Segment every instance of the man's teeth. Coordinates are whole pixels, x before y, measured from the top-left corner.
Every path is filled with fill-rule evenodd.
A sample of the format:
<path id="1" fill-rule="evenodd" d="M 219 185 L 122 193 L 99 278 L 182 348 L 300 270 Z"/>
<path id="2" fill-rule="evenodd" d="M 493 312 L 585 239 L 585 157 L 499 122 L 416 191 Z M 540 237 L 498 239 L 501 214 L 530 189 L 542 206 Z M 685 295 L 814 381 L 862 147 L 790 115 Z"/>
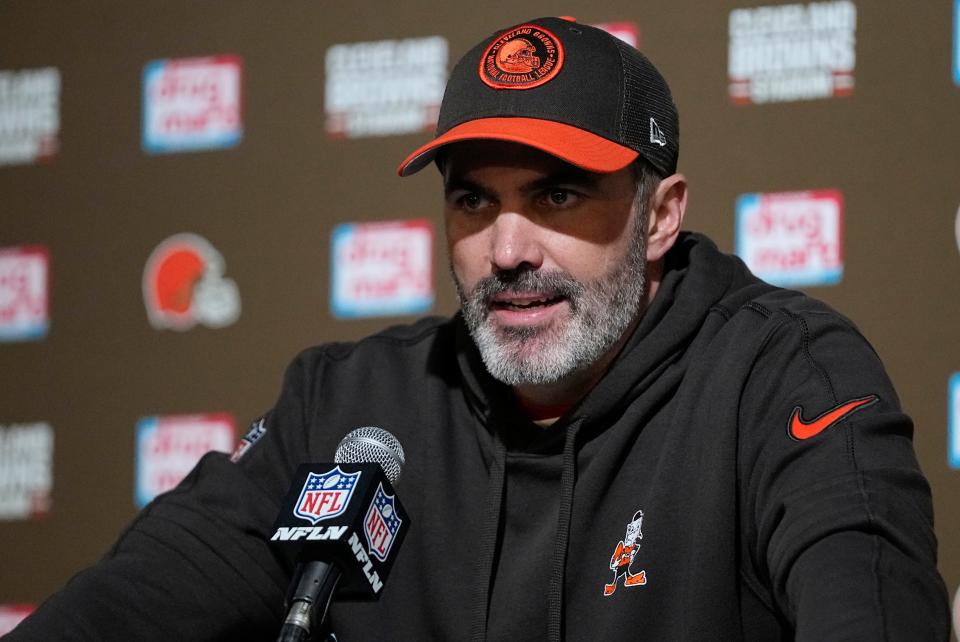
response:
<path id="1" fill-rule="evenodd" d="M 511 307 L 520 308 L 529 308 L 531 307 L 545 305 L 555 301 L 555 299 L 541 298 L 541 299 L 518 301 L 504 301 L 503 304 Z"/>

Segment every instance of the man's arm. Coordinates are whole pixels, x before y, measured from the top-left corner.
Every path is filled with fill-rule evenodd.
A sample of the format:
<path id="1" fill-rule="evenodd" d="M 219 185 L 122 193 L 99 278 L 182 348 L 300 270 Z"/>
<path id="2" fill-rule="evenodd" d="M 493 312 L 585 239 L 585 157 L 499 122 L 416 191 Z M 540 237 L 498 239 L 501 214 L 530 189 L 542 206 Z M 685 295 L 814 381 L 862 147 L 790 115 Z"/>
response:
<path id="1" fill-rule="evenodd" d="M 839 316 L 823 311 L 796 314 L 778 313 L 771 320 L 774 327 L 754 368 L 742 400 L 740 457 L 744 530 L 753 574 L 768 588 L 775 603 L 795 627 L 797 640 L 946 640 L 949 635 L 949 613 L 944 585 L 937 571 L 930 489 L 920 470 L 912 448 L 912 422 L 900 410 L 896 394 L 876 354 L 858 332 Z"/>
<path id="2" fill-rule="evenodd" d="M 77 575 L 10 634 L 8 640 L 162 640 L 271 639 L 277 634 L 292 561 L 277 558 L 268 545 L 269 531 L 296 466 L 307 457 L 306 383 L 309 360 L 303 356 L 288 368 L 281 397 L 265 421 L 266 432 L 235 464 L 224 453 L 208 453 L 180 486 L 154 500 L 136 518 L 101 561 Z"/>

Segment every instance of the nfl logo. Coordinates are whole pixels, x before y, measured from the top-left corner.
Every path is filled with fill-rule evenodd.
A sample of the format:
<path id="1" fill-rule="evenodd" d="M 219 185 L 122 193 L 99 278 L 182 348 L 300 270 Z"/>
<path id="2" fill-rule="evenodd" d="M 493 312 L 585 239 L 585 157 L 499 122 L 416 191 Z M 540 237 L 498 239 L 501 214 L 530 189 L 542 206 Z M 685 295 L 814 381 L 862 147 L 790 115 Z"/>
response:
<path id="1" fill-rule="evenodd" d="M 349 503 L 355 487 L 361 475 L 360 471 L 351 474 L 343 472 L 339 466 L 323 474 L 309 473 L 294 509 L 294 516 L 310 521 L 313 525 L 322 520 L 329 519 L 342 514 Z"/>
<path id="2" fill-rule="evenodd" d="M 392 544 L 402 522 L 396 511 L 395 496 L 386 494 L 381 483 L 379 486 L 365 518 L 365 524 L 364 529 L 369 548 L 369 553 L 384 563 L 389 555 Z"/>

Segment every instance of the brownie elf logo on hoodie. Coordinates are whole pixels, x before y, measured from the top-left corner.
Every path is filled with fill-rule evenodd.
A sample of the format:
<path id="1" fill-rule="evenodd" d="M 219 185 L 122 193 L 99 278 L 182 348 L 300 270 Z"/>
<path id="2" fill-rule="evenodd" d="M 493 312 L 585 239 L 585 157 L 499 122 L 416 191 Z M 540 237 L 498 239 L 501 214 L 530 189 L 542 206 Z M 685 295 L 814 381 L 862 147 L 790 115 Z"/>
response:
<path id="1" fill-rule="evenodd" d="M 640 546 L 639 542 L 643 537 L 641 528 L 644 515 L 642 510 L 637 510 L 632 519 L 627 525 L 624 537 L 616 546 L 610 559 L 609 566 L 614 575 L 611 582 L 604 585 L 603 596 L 613 595 L 617 588 L 619 579 L 623 576 L 623 587 L 634 587 L 646 585 L 647 579 L 645 570 L 634 570 L 633 565 Z"/>

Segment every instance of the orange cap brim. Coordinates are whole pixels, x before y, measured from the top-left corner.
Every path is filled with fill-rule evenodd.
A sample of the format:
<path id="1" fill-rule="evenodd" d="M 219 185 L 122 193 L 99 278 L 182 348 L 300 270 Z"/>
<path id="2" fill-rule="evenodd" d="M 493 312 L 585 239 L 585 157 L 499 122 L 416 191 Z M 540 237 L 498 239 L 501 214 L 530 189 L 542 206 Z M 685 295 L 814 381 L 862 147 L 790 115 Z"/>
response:
<path id="1" fill-rule="evenodd" d="M 454 127 L 412 153 L 400 165 L 397 172 L 401 176 L 408 176 L 420 170 L 433 160 L 439 148 L 455 142 L 470 140 L 487 139 L 513 142 L 533 147 L 583 169 L 598 173 L 610 173 L 624 168 L 639 156 L 637 151 L 576 127 L 558 122 L 531 118 L 508 117 L 478 119 L 466 122 Z"/>

